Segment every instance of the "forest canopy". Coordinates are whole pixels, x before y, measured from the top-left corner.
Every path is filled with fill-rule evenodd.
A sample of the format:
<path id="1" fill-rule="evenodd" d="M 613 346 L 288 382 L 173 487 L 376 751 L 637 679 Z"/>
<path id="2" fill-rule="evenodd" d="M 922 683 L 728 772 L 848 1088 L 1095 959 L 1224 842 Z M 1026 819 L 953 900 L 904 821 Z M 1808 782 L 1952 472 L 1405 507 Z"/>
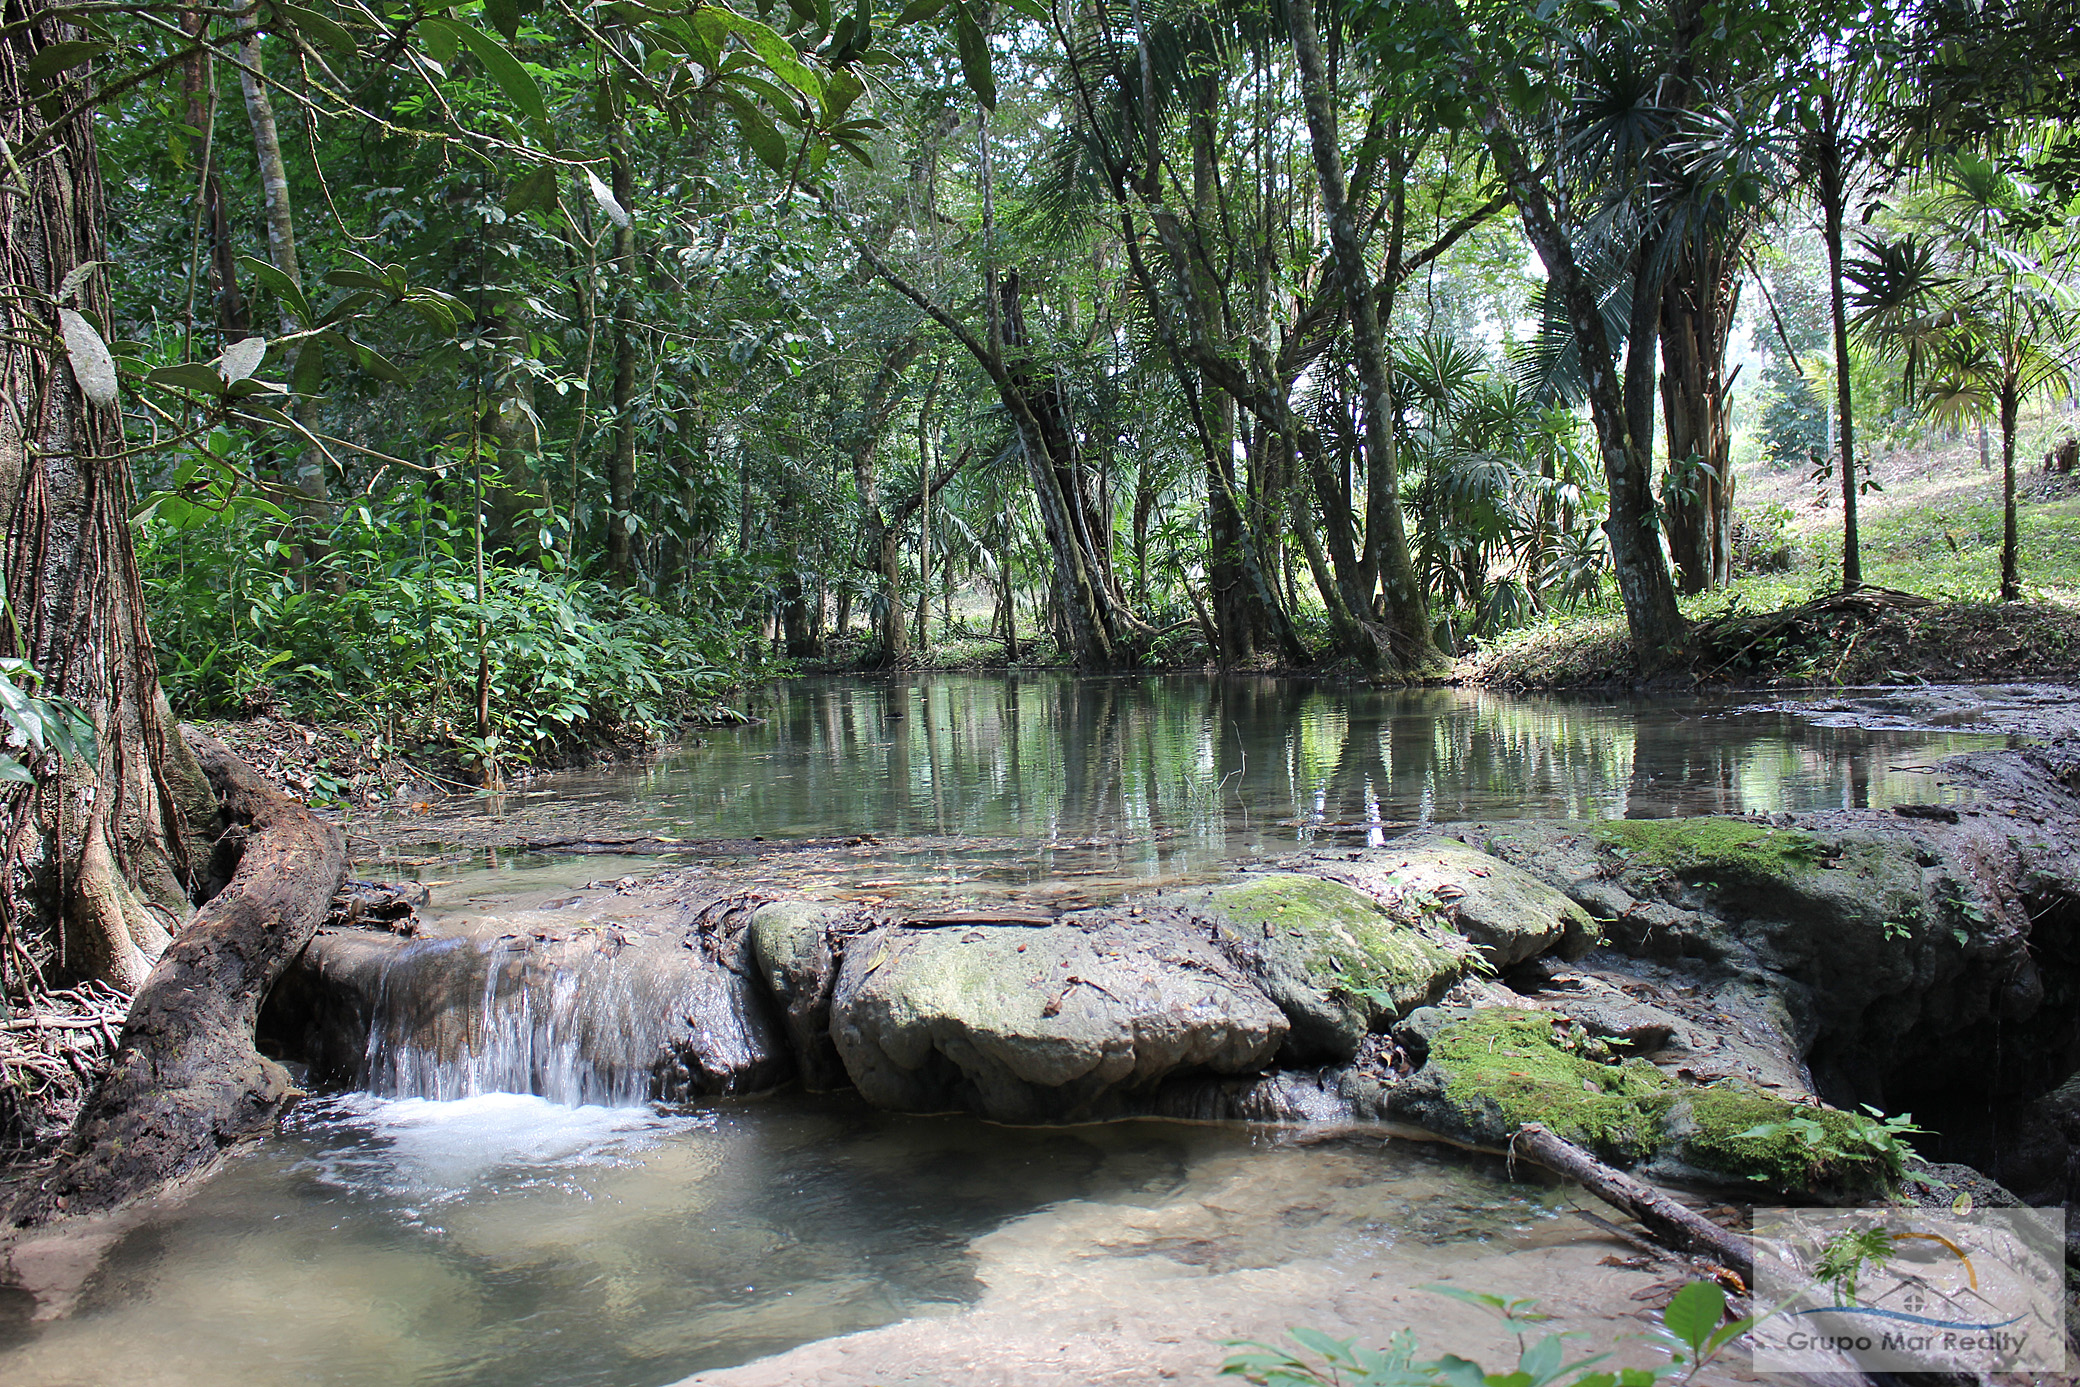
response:
<path id="1" fill-rule="evenodd" d="M 129 512 L 161 675 L 181 712 L 344 708 L 400 743 L 460 744 L 489 771 L 618 726 L 657 726 L 774 656 L 815 659 L 863 619 L 875 658 L 899 662 L 961 608 L 1015 659 L 1035 641 L 1077 666 L 1327 664 L 1419 678 L 1477 637 L 1615 601 L 1644 668 L 1677 659 L 1689 625 L 1678 598 L 1726 586 L 1747 560 L 1732 468 L 1736 356 L 1761 356 L 1770 456 L 1835 480 L 1841 509 L 1840 583 L 1860 583 L 1857 500 L 1872 485 L 1863 431 L 1896 413 L 1994 424 L 2013 476 L 2018 410 L 2073 383 L 2074 22 L 2070 3 L 1566 3 L 914 0 L 898 14 L 808 0 L 730 7 L 479 0 L 460 6 L 257 2 L 29 6 L 65 31 L 23 69 L 44 133 L 91 119 L 107 189 L 107 300 L 63 320 L 75 371 L 104 343 L 137 494 Z M 2002 595 L 2021 594 L 2011 499 Z"/>

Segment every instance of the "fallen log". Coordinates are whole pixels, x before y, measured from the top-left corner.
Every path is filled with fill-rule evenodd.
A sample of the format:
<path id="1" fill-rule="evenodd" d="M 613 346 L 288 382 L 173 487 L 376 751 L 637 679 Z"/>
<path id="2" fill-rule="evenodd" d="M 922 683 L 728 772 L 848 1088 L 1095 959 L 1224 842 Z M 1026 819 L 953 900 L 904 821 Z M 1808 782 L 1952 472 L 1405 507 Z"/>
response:
<path id="1" fill-rule="evenodd" d="M 1614 1207 L 1630 1215 L 1658 1239 L 1677 1250 L 1706 1256 L 1748 1281 L 1752 1281 L 1754 1255 L 1751 1240 L 1715 1224 L 1644 1183 L 1608 1165 L 1539 1124 L 1526 1124 L 1512 1137 L 1510 1151 L 1577 1182 Z"/>
<path id="2" fill-rule="evenodd" d="M 133 1000 L 110 1071 L 92 1093 L 49 1170 L 27 1184 L 5 1211 L 8 1225 L 33 1226 L 66 1215 L 109 1211 L 206 1172 L 233 1146 L 268 1134 L 296 1093 L 283 1066 L 261 1056 L 253 1043 L 256 1013 L 276 978 L 311 938 L 346 875 L 346 857 L 341 832 L 271 786 L 217 740 L 183 729 L 218 799 L 224 827 L 209 866 L 210 881 L 220 886 L 159 958 Z"/>

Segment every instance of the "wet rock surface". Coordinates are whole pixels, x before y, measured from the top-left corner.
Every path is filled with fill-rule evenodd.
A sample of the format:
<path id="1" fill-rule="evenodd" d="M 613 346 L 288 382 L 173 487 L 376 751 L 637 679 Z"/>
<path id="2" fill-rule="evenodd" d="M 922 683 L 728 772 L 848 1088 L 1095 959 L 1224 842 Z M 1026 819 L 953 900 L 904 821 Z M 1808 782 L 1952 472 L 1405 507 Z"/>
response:
<path id="1" fill-rule="evenodd" d="M 1848 811 L 1796 816 L 1454 825 L 1373 848 L 1301 854 L 1223 885 L 1165 889 L 1096 909 L 840 904 L 759 888 L 731 897 L 726 874 L 682 871 L 407 939 L 374 929 L 324 933 L 278 991 L 270 1014 L 280 1046 L 338 1080 L 367 1082 L 406 1034 L 424 1055 L 466 1056 L 487 1004 L 525 1013 L 538 1044 L 617 1045 L 616 1074 L 642 1073 L 651 1098 L 746 1092 L 796 1078 L 814 1090 L 853 1085 L 873 1104 L 912 1111 L 966 1110 L 1009 1122 L 1071 1122 L 1134 1114 L 1294 1123 L 1407 1122 L 1474 1145 L 1501 1147 L 1519 1122 L 1540 1120 L 1614 1161 L 1673 1178 L 1828 1195 L 1873 1187 L 1870 1152 L 1839 1160 L 1743 1133 L 1802 1117 L 1834 1148 L 1863 1139 L 1859 1105 L 1912 1112 L 1935 1131 L 1925 1153 L 1973 1163 L 2040 1197 L 2080 1196 L 2080 1102 L 2059 1087 L 2080 1063 L 2080 799 L 2080 744 L 1958 758 L 1947 772 L 1969 794 L 1947 818 Z M 639 1000 L 585 1021 L 556 992 L 617 987 Z M 517 1061 L 504 1062 L 511 1082 L 546 1082 Z"/>
<path id="2" fill-rule="evenodd" d="M 490 1091 L 532 1092 L 570 1103 L 678 1102 L 772 1088 L 794 1069 L 785 1038 L 755 978 L 747 903 L 726 899 L 672 905 L 646 920 L 481 920 L 460 928 L 424 930 L 408 939 L 382 931 L 352 928 L 320 932 L 278 986 L 262 1016 L 261 1035 L 326 1080 L 395 1095 L 449 1098 Z"/>
<path id="3" fill-rule="evenodd" d="M 1477 965 L 1473 949 L 1450 929 L 1432 898 L 1402 901 L 1399 911 L 1348 885 L 1294 872 L 1254 876 L 1234 885 L 1171 894 L 1168 912 L 1202 930 L 1248 973 L 1292 1022 L 1287 1057 L 1297 1060 L 1354 1058 L 1365 1036 L 1439 996 Z"/>
<path id="4" fill-rule="evenodd" d="M 832 1004 L 832 1035 L 854 1084 L 871 1104 L 911 1111 L 963 1109 L 1008 1122 L 1087 1120 L 1133 1111 L 1132 1099 L 1182 1069 L 1238 1074 L 1264 1066 L 1290 1028 L 1286 1016 L 1206 942 L 1176 928 L 1095 920 L 1045 930 L 1008 926 L 908 931 L 891 928 L 861 937 L 848 946 Z"/>

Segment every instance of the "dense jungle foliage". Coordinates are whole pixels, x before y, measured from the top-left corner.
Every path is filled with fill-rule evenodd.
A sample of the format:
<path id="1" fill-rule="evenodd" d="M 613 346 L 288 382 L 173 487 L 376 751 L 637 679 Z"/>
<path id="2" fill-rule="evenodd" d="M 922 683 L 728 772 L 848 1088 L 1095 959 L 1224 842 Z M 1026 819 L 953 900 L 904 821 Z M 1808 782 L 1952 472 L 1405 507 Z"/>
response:
<path id="1" fill-rule="evenodd" d="M 1861 581 L 1857 511 L 1874 441 L 1930 428 L 1983 428 L 2006 462 L 2002 596 L 2021 596 L 2015 442 L 2030 407 L 2074 390 L 2075 23 L 2071 0 L 1551 0 L 1525 7 L 1446 0 L 914 0 L 899 14 L 800 0 L 725 8 L 634 0 L 133 2 L 62 7 L 80 36 L 40 57 L 47 102 L 94 102 L 110 203 L 113 313 L 97 330 L 115 355 L 140 491 L 133 520 L 162 678 L 182 712 L 349 711 L 400 743 L 440 742 L 509 765 L 586 736 L 662 727 L 772 659 L 911 659 L 932 643 L 1102 667 L 1208 660 L 1428 674 L 1472 639 L 1617 603 L 1645 668 L 1679 658 L 1692 595 L 1774 563 L 1776 517 L 1738 504 L 1735 457 L 1834 480 L 1841 529 L 1830 581 Z"/>

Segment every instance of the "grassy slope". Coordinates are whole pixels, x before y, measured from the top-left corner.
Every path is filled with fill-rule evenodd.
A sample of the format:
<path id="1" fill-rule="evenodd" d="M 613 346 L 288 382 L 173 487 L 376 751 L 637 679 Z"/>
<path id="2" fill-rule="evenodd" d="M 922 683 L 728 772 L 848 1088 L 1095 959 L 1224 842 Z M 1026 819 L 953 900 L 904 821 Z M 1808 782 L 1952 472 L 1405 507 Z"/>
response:
<path id="1" fill-rule="evenodd" d="M 2025 420 L 2018 439 L 2020 564 L 2026 602 L 1997 605 L 2002 520 L 1998 458 L 1990 472 L 1980 466 L 1976 437 L 1930 440 L 1886 453 L 1874 469 L 1884 490 L 1865 494 L 1860 503 L 1864 581 L 1937 599 L 1937 607 L 1886 615 L 1855 630 L 1837 625 L 1764 658 L 1764 668 L 1702 669 L 1704 676 L 1781 682 L 1856 683 L 2029 678 L 2080 679 L 2080 479 L 2044 477 L 2039 460 L 2055 439 L 2080 430 L 2080 413 L 2044 407 Z M 1789 574 L 1745 575 L 1726 591 L 1685 599 L 1685 612 L 1696 620 L 1708 620 L 1735 606 L 1752 613 L 1793 607 L 1837 586 L 1840 560 L 1840 499 L 1799 472 L 1742 468 L 1738 494 L 1742 511 L 1786 510 L 1794 567 Z M 1536 687 L 1626 678 L 1633 669 L 1621 616 L 1614 610 L 1564 618 L 1514 635 L 1461 663 L 1461 676 L 1473 681 Z"/>

